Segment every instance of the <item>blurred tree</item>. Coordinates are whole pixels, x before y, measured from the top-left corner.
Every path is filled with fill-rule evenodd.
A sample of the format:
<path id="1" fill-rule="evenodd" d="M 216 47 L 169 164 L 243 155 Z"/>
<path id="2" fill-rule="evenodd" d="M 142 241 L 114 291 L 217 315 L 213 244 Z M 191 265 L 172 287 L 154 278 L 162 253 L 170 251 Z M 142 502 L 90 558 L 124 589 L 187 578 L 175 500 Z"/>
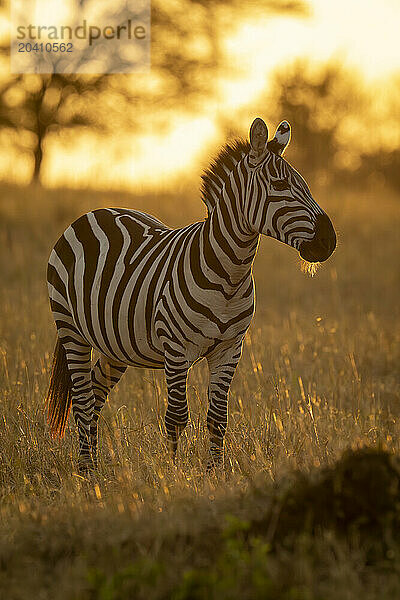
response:
<path id="1" fill-rule="evenodd" d="M 352 72 L 348 72 L 336 63 L 330 63 L 317 67 L 301 60 L 284 71 L 276 73 L 271 92 L 273 97 L 274 111 L 278 119 L 287 119 L 292 125 L 295 143 L 289 146 L 288 155 L 301 172 L 320 175 L 325 181 L 339 170 L 355 168 L 361 148 L 348 132 L 358 137 L 363 128 L 360 124 L 360 115 L 365 113 L 368 100 L 357 76 Z"/>
<path id="2" fill-rule="evenodd" d="M 237 65 L 232 65 L 223 48 L 223 42 L 228 32 L 233 31 L 243 22 L 268 15 L 290 15 L 304 18 L 310 14 L 307 3 L 302 0 L 258 0 L 245 3 L 241 0 L 181 0 L 177 3 L 152 0 L 152 75 L 159 76 L 172 91 L 170 98 L 180 97 L 186 101 L 188 93 L 194 101 L 195 94 L 209 94 L 220 71 L 234 71 Z"/>
<path id="3" fill-rule="evenodd" d="M 362 181 L 365 185 L 370 186 L 378 185 L 382 186 L 387 185 L 397 192 L 400 192 L 400 151 L 398 148 L 393 150 L 381 149 L 368 153 L 362 153 L 360 157 L 360 163 L 354 174 L 358 181 Z"/>
<path id="4" fill-rule="evenodd" d="M 278 70 L 273 74 L 264 91 L 250 107 L 254 114 L 264 115 L 271 127 L 270 135 L 273 135 L 274 127 L 284 119 L 288 120 L 292 127 L 293 142 L 288 147 L 285 157 L 308 178 L 326 184 L 339 173 L 354 172 L 358 167 L 366 136 L 370 135 L 369 112 L 369 96 L 358 73 L 346 69 L 334 62 L 318 64 L 302 59 Z M 239 133 L 236 122 L 243 120 L 244 114 L 237 114 L 235 122 L 228 116 L 225 123 L 225 134 L 235 138 Z M 249 107 L 244 108 L 247 117 Z"/>
<path id="5" fill-rule="evenodd" d="M 99 115 L 95 116 L 94 111 L 90 109 L 91 101 L 96 100 L 99 94 L 107 88 L 108 84 L 107 78 L 103 76 L 85 77 L 55 73 L 47 75 L 19 75 L 8 81 L 0 90 L 0 127 L 12 129 L 17 132 L 14 142 L 20 152 L 28 152 L 33 158 L 32 180 L 39 181 L 46 140 L 49 133 L 67 129 L 87 127 L 100 127 Z M 123 96 L 127 95 L 124 89 Z"/>
<path id="6" fill-rule="evenodd" d="M 152 0 L 152 68 L 150 74 L 120 75 L 97 75 L 93 76 L 56 73 L 45 75 L 12 75 L 0 88 L 0 128 L 8 128 L 18 133 L 14 140 L 19 150 L 29 153 L 33 157 L 32 179 L 39 182 L 47 138 L 49 134 L 72 128 L 100 128 L 104 131 L 122 125 L 139 127 L 149 109 L 168 110 L 176 107 L 193 109 L 197 99 L 211 93 L 213 82 L 221 69 L 232 68 L 224 55 L 222 44 L 227 28 L 258 13 L 282 13 L 303 16 L 307 15 L 307 6 L 300 0 L 266 0 L 245 4 L 239 0 L 184 0 L 176 1 Z M 84 8 L 85 0 L 76 0 L 76 15 Z"/>
<path id="7" fill-rule="evenodd" d="M 347 70 L 337 63 L 329 63 L 318 67 L 302 61 L 295 63 L 286 70 L 277 72 L 270 92 L 276 120 L 288 119 L 291 123 L 294 141 L 288 148 L 287 157 L 306 177 L 323 184 L 329 184 L 332 180 L 340 181 L 342 185 L 354 185 L 387 184 L 396 189 L 400 187 L 400 110 L 400 95 L 396 95 L 396 84 L 392 89 L 393 109 L 388 116 L 382 108 L 374 109 L 372 100 L 375 92 L 366 88 L 359 74 Z"/>

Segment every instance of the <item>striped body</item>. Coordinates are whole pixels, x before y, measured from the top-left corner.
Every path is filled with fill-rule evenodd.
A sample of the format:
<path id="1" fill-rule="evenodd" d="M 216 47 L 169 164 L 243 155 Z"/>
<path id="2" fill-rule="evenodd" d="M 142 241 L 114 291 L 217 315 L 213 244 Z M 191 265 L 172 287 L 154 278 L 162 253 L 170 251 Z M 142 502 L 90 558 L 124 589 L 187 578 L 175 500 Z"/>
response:
<path id="1" fill-rule="evenodd" d="M 261 234 L 271 236 L 295 248 L 303 258 L 313 262 L 326 260 L 335 247 L 336 237 L 329 218 L 313 199 L 305 181 L 281 156 L 290 138 L 290 126 L 283 121 L 270 143 L 265 123 L 256 118 L 250 131 L 250 143 L 238 142 L 224 149 L 203 176 L 203 198 L 209 213 L 205 220 L 180 229 L 170 229 L 152 216 L 132 210 L 115 208 L 99 209 L 82 216 L 66 229 L 51 253 L 48 268 L 49 297 L 58 335 L 51 383 L 48 396 L 50 425 L 53 431 L 62 434 L 71 404 L 79 433 L 81 467 L 91 469 L 97 458 L 97 420 L 108 394 L 128 366 L 165 368 L 168 393 L 168 405 L 165 417 L 166 430 L 172 453 L 176 452 L 178 439 L 188 420 L 186 385 L 188 370 L 197 360 L 206 357 L 210 373 L 207 425 L 210 433 L 211 465 L 221 462 L 224 436 L 227 424 L 227 406 L 229 387 L 241 355 L 242 343 L 254 312 L 254 290 L 252 267 Z M 99 352 L 100 358 L 94 366 L 91 361 L 92 348 Z"/>
<path id="2" fill-rule="evenodd" d="M 75 327 L 90 346 L 109 358 L 131 366 L 157 368 L 164 368 L 165 346 L 185 348 L 188 365 L 205 356 L 221 342 L 234 340 L 242 336 L 249 326 L 254 311 L 254 296 L 251 269 L 238 287 L 227 280 L 222 270 L 219 274 L 211 269 L 204 249 L 210 245 L 208 221 L 196 223 L 182 229 L 170 229 L 149 215 L 128 209 L 100 209 L 82 216 L 70 226 L 56 244 L 49 259 L 48 280 L 51 306 L 60 331 L 66 313 L 68 318 L 65 324 L 67 329 L 71 315 Z"/>

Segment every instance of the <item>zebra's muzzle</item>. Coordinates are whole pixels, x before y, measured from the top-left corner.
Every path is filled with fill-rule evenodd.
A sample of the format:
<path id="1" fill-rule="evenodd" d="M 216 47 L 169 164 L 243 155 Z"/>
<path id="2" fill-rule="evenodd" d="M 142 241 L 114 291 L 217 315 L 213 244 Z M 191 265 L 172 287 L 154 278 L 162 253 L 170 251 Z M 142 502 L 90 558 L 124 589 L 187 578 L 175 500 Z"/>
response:
<path id="1" fill-rule="evenodd" d="M 299 249 L 300 255 L 303 259 L 309 262 L 322 262 L 328 259 L 336 248 L 336 234 L 329 217 L 325 214 L 317 216 L 315 227 L 315 234 L 312 240 L 302 242 Z"/>

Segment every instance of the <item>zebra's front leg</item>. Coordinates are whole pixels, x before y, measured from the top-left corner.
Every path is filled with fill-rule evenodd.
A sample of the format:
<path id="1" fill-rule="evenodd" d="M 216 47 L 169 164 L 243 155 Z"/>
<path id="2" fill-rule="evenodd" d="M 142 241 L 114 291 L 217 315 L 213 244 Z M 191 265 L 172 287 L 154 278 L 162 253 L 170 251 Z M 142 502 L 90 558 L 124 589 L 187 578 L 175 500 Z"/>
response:
<path id="1" fill-rule="evenodd" d="M 187 383 L 188 365 L 186 359 L 177 357 L 171 358 L 165 358 L 165 371 L 168 393 L 168 404 L 165 416 L 165 424 L 170 452 L 174 460 L 176 455 L 178 440 L 188 421 L 187 388 Z"/>
<path id="2" fill-rule="evenodd" d="M 210 437 L 210 457 L 207 467 L 207 472 L 215 467 L 219 467 L 223 466 L 224 447 L 224 439 L 227 427 L 228 405 L 228 396 L 231 383 L 237 366 L 241 356 L 242 345 L 242 341 L 225 351 L 218 350 L 207 358 L 210 372 L 210 379 L 208 391 L 209 406 L 207 416 L 207 425 Z"/>
<path id="3" fill-rule="evenodd" d="M 109 393 L 118 382 L 126 370 L 127 366 L 110 360 L 101 354 L 92 371 L 92 385 L 95 398 L 95 402 L 92 419 L 90 425 L 90 435 L 91 455 L 95 467 L 97 467 L 98 461 L 98 422 L 101 411 L 104 405 Z"/>

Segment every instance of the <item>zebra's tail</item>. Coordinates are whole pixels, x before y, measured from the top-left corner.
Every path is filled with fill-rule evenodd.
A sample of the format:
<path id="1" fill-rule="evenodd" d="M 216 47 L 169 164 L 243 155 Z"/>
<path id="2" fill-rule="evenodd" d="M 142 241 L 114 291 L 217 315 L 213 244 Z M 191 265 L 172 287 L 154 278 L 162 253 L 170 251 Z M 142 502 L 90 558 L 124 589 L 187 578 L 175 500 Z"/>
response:
<path id="1" fill-rule="evenodd" d="M 71 387 L 72 383 L 67 364 L 66 354 L 65 350 L 58 337 L 54 352 L 51 376 L 49 388 L 46 399 L 47 409 L 48 409 L 47 418 L 51 434 L 55 437 L 63 437 L 71 406 L 72 399 L 71 396 Z"/>

